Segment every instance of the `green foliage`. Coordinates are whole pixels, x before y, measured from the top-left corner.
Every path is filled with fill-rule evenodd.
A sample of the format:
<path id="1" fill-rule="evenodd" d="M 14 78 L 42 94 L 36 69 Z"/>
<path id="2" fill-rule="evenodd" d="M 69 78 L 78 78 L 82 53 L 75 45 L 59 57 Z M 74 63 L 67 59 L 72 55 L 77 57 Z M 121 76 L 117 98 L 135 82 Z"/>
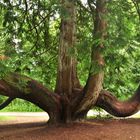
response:
<path id="1" fill-rule="evenodd" d="M 118 2 L 113 1 L 108 4 L 109 13 L 108 16 L 108 24 L 109 22 L 108 31 L 108 36 L 109 34 L 108 40 L 104 43 L 106 44 L 106 48 L 104 52 L 104 54 L 106 62 L 106 71 L 105 78 L 104 87 L 111 90 L 115 93 L 116 93 L 116 96 L 123 100 L 129 97 L 133 94 L 134 89 L 136 89 L 140 81 L 140 75 L 139 77 L 140 69 L 140 59 L 139 61 L 140 53 L 140 43 L 138 38 L 140 38 L 139 33 L 140 26 L 139 25 L 139 20 L 138 15 L 132 2 L 130 1 L 121 1 L 121 0 Z"/>
<path id="2" fill-rule="evenodd" d="M 0 5 L 2 13 L 1 18 L 1 24 L 2 28 L 1 32 L 4 44 L 0 46 L 1 46 L 2 54 L 7 56 L 11 58 L 5 64 L 10 70 L 25 74 L 39 80 L 45 84 L 49 86 L 54 89 L 55 81 L 52 77 L 56 77 L 56 71 L 52 71 L 52 69 L 56 69 L 57 52 L 58 40 L 59 24 L 60 20 L 55 15 L 59 10 L 59 5 L 57 1 L 54 0 L 49 2 L 39 1 L 38 2 L 34 1 L 30 1 L 30 3 L 23 1 L 16 1 L 12 2 L 6 1 L 0 1 Z"/>

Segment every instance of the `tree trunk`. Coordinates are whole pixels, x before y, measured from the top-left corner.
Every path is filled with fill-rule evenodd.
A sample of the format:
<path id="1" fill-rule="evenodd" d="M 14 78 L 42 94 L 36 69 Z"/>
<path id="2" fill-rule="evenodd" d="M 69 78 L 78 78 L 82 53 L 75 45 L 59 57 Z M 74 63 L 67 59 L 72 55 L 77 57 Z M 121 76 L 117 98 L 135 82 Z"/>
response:
<path id="1" fill-rule="evenodd" d="M 75 50 L 76 52 L 75 46 L 76 38 L 75 33 L 76 35 L 76 28 L 75 24 L 76 20 L 76 10 L 74 0 L 71 1 L 67 0 L 63 0 L 61 1 L 62 9 L 61 17 L 60 36 L 60 41 L 58 57 L 58 68 L 57 77 L 56 88 L 55 92 L 59 94 L 63 99 L 62 98 L 63 107 L 62 118 L 64 121 L 68 121 L 71 120 L 71 105 L 70 105 L 72 98 L 73 95 L 72 95 L 75 88 L 79 88 L 80 86 L 79 80 L 77 76 L 76 66 L 77 64 L 76 55 Z"/>
<path id="2" fill-rule="evenodd" d="M 76 70 L 76 62 L 75 49 L 74 45 L 75 45 L 76 38 L 75 33 L 76 35 L 76 29 L 75 25 L 76 13 L 75 5 L 73 0 L 72 1 L 66 0 L 62 0 L 61 4 L 62 6 L 61 20 L 60 35 L 60 41 L 58 57 L 58 70 L 56 88 L 56 92 L 65 96 L 66 96 L 69 100 L 72 93 L 73 88 L 74 88 L 77 86 L 79 86 L 79 81 L 77 77 Z"/>
<path id="3" fill-rule="evenodd" d="M 91 63 L 91 67 L 88 79 L 86 85 L 83 90 L 83 98 L 78 107 L 76 111 L 76 116 L 78 115 L 79 117 L 87 113 L 87 112 L 91 107 L 94 103 L 95 104 L 98 98 L 99 94 L 102 89 L 102 85 L 104 77 L 104 73 L 103 69 L 104 65 L 104 61 L 102 53 L 102 49 L 104 48 L 104 45 L 103 45 L 106 33 L 106 22 L 105 18 L 106 10 L 106 0 L 98 0 L 96 3 L 96 10 L 94 22 L 94 28 L 93 37 L 95 42 L 92 48 Z M 96 43 L 97 42 L 99 43 Z"/>

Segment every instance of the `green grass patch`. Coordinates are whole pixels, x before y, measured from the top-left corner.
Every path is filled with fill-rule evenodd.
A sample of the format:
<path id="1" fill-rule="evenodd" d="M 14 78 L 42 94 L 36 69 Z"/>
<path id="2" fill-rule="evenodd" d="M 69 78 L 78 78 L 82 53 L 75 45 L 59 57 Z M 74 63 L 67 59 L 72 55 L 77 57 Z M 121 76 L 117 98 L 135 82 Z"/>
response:
<path id="1" fill-rule="evenodd" d="M 0 116 L 0 121 L 5 121 L 14 120 L 16 118 L 14 117 L 10 117 L 4 116 Z"/>
<path id="2" fill-rule="evenodd" d="M 19 99 L 15 99 L 15 100 L 11 102 L 13 103 L 11 103 L 5 108 L 1 110 L 0 111 L 1 112 L 42 112 L 42 110 L 38 107 L 31 103 L 30 102 Z"/>

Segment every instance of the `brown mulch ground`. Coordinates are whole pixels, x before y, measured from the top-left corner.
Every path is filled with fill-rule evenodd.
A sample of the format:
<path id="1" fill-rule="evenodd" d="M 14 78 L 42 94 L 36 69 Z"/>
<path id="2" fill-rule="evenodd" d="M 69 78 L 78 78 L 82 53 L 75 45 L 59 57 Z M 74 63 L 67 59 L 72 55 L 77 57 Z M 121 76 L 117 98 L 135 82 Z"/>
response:
<path id="1" fill-rule="evenodd" d="M 20 117 L 19 120 L 21 121 L 14 121 L 0 122 L 0 140 L 140 140 L 140 119 L 134 119 L 114 120 L 95 120 L 78 123 L 71 124 L 58 126 L 48 126 L 45 120 L 40 120 L 40 119 L 36 117 L 36 118 L 25 118 Z M 27 122 L 24 120 L 28 120 Z M 20 123 L 23 122 L 25 123 Z"/>

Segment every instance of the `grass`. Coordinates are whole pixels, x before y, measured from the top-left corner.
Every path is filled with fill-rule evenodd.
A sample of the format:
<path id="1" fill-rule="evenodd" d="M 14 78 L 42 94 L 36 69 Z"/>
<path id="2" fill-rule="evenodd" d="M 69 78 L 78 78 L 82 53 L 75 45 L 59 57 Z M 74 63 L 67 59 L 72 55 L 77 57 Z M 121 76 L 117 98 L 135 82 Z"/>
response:
<path id="1" fill-rule="evenodd" d="M 41 112 L 42 110 L 38 107 L 31 103 L 20 99 L 17 99 L 15 100 L 5 108 L 0 111 L 1 112 Z"/>
<path id="2" fill-rule="evenodd" d="M 16 118 L 14 117 L 10 117 L 4 116 L 0 116 L 0 121 L 4 121 L 13 120 Z"/>

